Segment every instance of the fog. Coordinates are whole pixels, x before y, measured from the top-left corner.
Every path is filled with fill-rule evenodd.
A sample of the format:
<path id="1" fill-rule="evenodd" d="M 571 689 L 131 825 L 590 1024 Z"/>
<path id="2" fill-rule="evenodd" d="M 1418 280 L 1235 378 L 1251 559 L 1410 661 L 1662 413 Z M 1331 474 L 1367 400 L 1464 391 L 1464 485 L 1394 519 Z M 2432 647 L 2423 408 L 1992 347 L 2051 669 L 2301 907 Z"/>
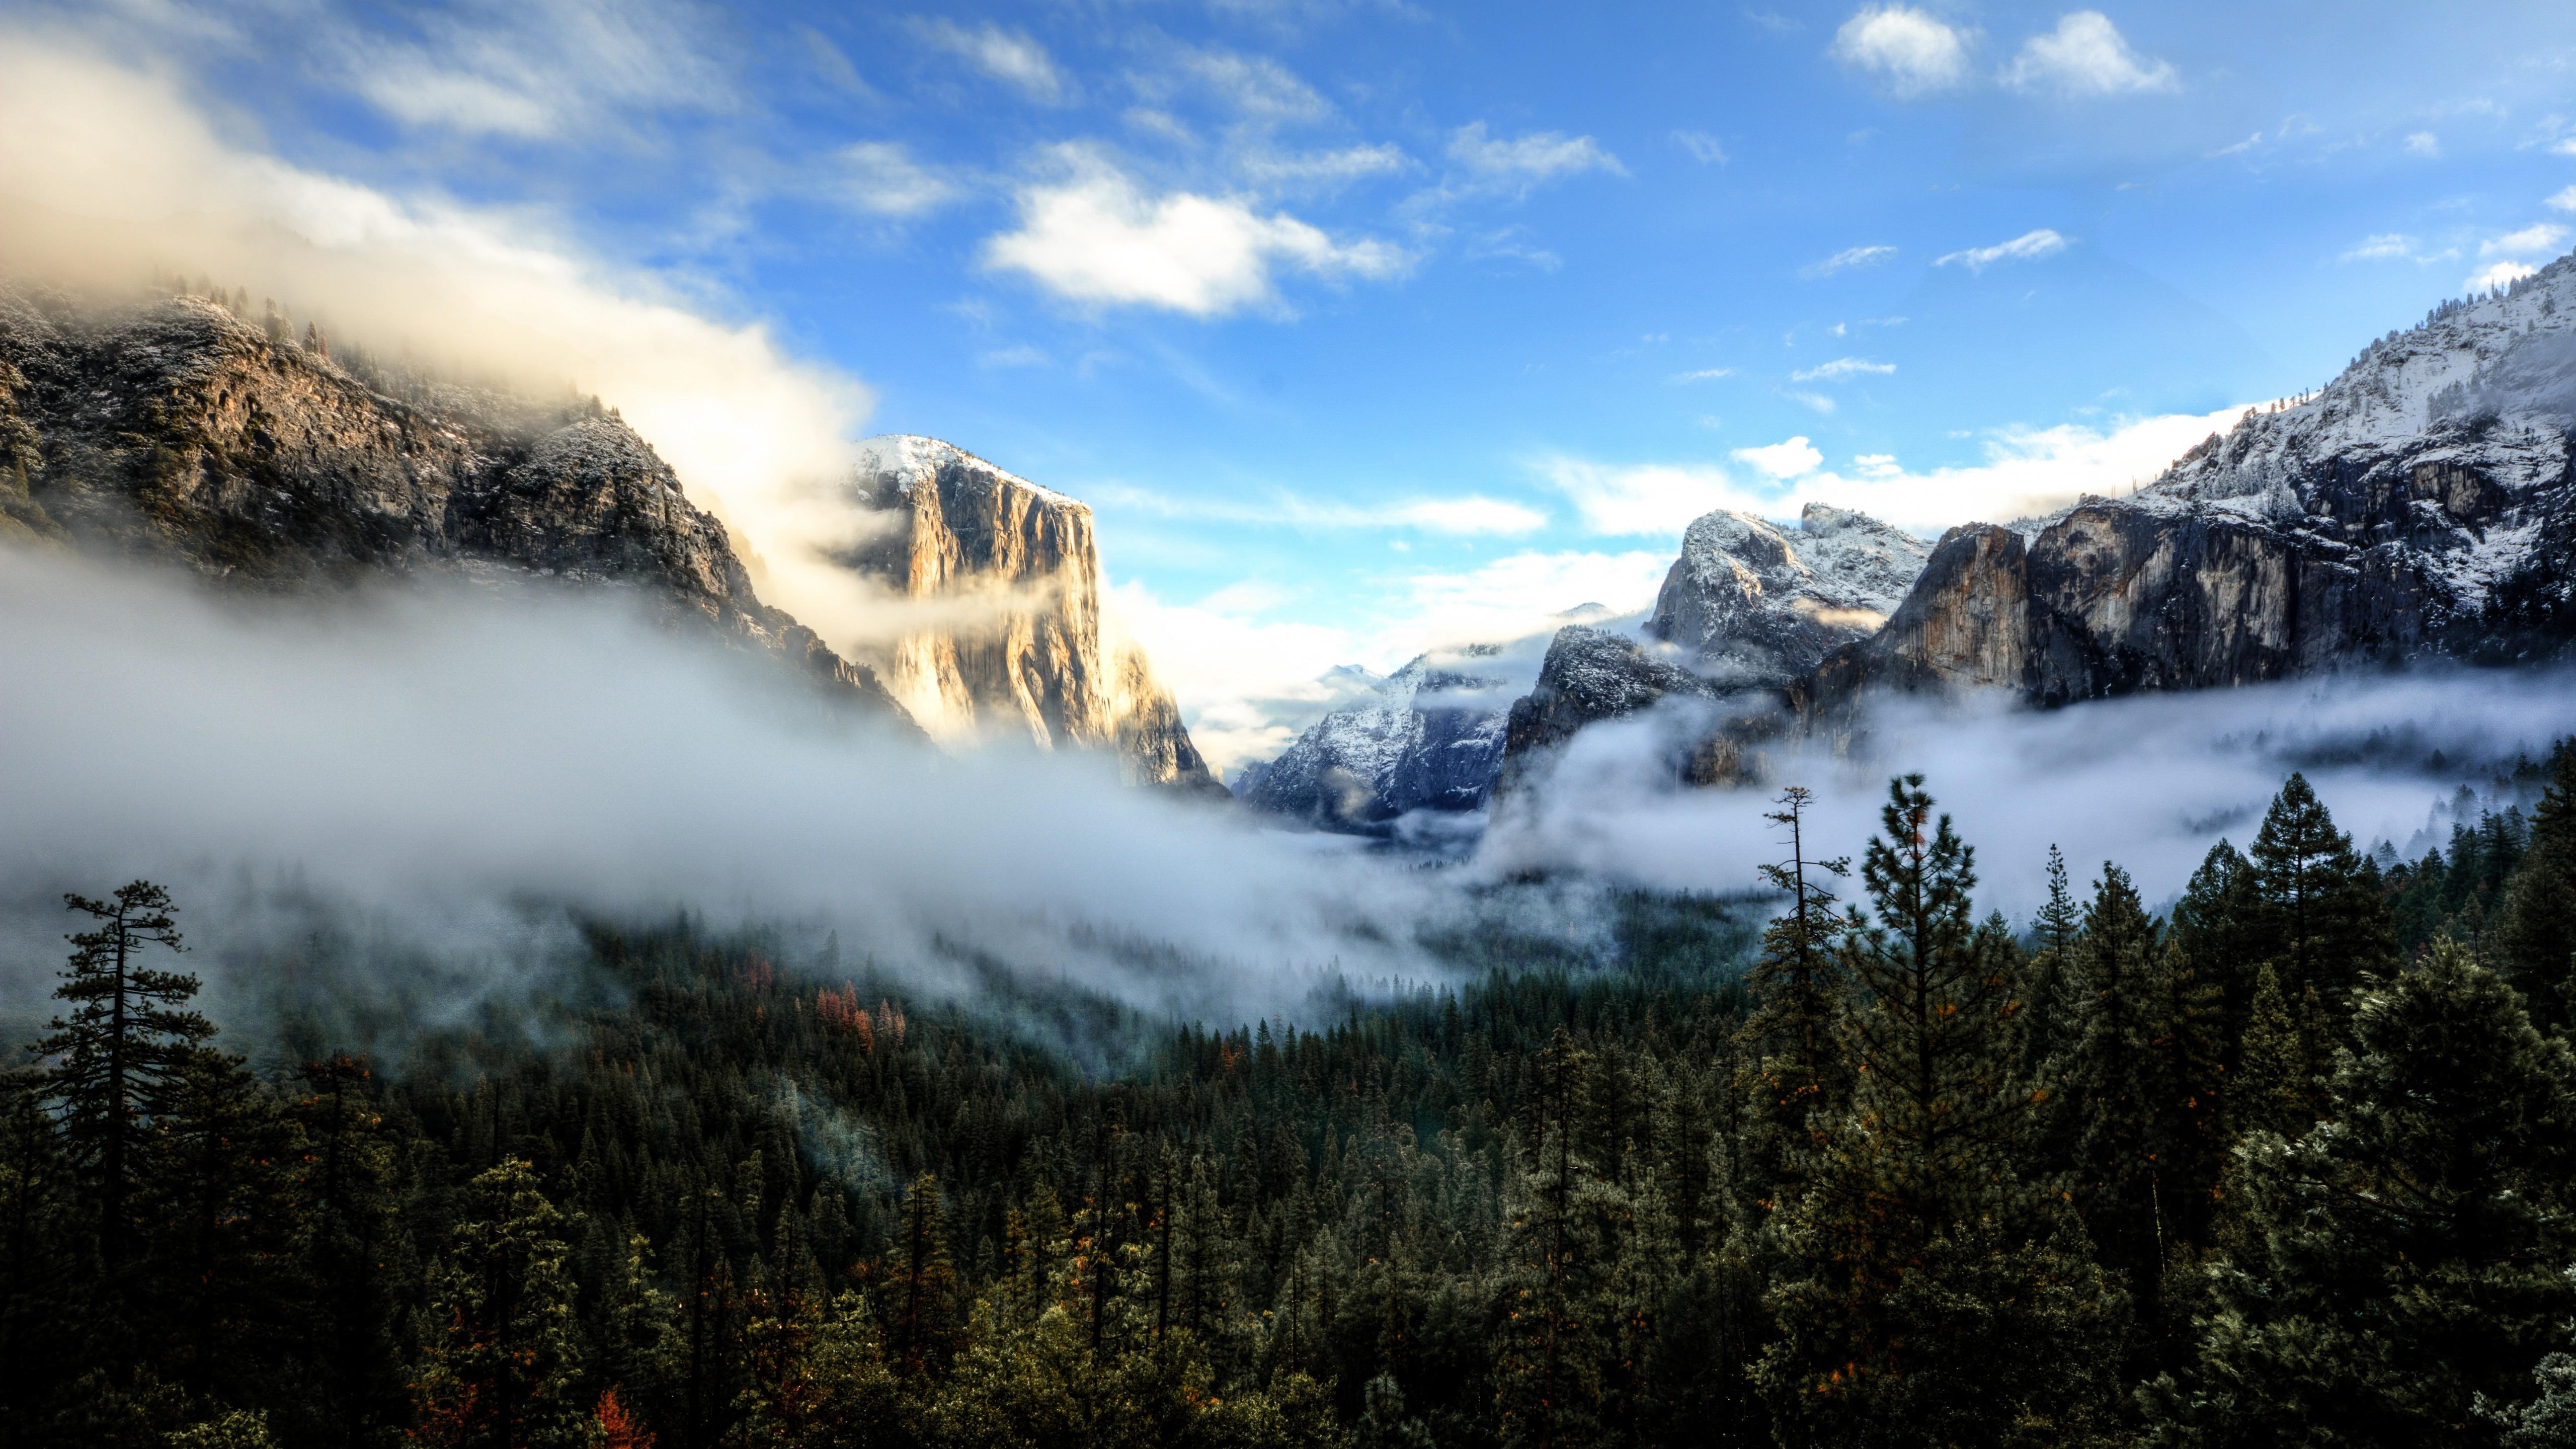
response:
<path id="1" fill-rule="evenodd" d="M 929 995 L 975 987 L 978 957 L 1026 978 L 1090 987 L 1147 1010 L 1238 1020 L 1296 1005 L 1326 976 L 1425 979 L 1439 968 L 1408 943 L 1443 911 L 1429 877 L 1361 858 L 1338 842 L 1260 831 L 1237 813 L 1121 786 L 1113 757 L 993 748 L 954 758 L 849 721 L 770 661 L 662 633 L 635 597 L 424 585 L 329 602 L 216 597 L 188 579 L 0 549 L 0 819 L 0 901 L 10 901 L 11 1006 L 23 1009 L 59 954 L 60 909 L 27 910 L 60 889 L 98 895 L 135 876 L 170 884 L 200 940 L 277 939 L 321 926 L 379 939 L 386 960 L 433 959 L 488 986 L 526 978 L 571 948 L 573 915 L 652 924 L 683 908 L 711 928 L 782 927 L 811 949 L 837 935 L 847 970 L 867 960 Z"/>
<path id="2" fill-rule="evenodd" d="M 2245 846 L 2287 774 L 2301 769 L 2358 847 L 2416 842 L 2461 784 L 2482 784 L 2519 755 L 2543 756 L 2556 737 L 2576 732 L 2576 671 L 2427 670 L 2403 675 L 2361 673 L 2229 690 L 2145 696 L 2032 713 L 1993 697 L 1949 707 L 1882 700 L 1865 735 L 1846 753 L 1825 740 L 1775 751 L 1762 788 L 1696 791 L 1673 784 L 1672 759 L 1708 725 L 1705 710 L 1678 703 L 1585 730 L 1535 789 L 1498 807 L 1472 866 L 1487 879 L 1573 868 L 1656 890 L 1744 890 L 1762 861 L 1781 859 L 1777 829 L 1761 819 L 1781 785 L 1801 784 L 1817 794 L 1806 837 L 1812 854 L 1857 856 L 1874 830 L 1891 775 L 1915 771 L 1979 856 L 1979 903 L 2022 919 L 2040 902 L 2047 848 L 2060 846 L 2073 873 L 2090 880 L 2107 858 L 2127 867 L 2150 902 L 2170 900 L 2219 838 Z"/>
<path id="3" fill-rule="evenodd" d="M 109 299 L 130 298 L 157 272 L 201 276 L 288 307 L 297 326 L 317 320 L 329 335 L 394 363 L 558 397 L 570 386 L 616 407 L 676 470 L 692 500 L 721 517 L 756 563 L 760 592 L 845 652 L 871 653 L 912 623 L 884 588 L 836 562 L 882 526 L 848 486 L 873 395 L 859 380 L 791 353 L 760 321 L 727 317 L 722 299 L 689 293 L 646 268 L 617 263 L 537 211 L 476 206 L 436 193 L 396 194 L 292 164 L 267 153 L 194 100 L 174 70 L 108 55 L 87 39 L 0 21 L 0 262 L 13 279 L 35 278 Z M 1009 601 L 970 598 L 944 608 L 988 614 Z"/>

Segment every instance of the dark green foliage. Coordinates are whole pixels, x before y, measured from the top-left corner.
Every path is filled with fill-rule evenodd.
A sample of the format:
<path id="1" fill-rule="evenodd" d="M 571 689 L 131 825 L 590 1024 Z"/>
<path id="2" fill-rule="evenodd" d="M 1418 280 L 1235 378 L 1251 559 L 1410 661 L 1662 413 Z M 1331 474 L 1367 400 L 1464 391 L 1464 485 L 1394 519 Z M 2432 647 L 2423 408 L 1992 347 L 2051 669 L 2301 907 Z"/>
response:
<path id="1" fill-rule="evenodd" d="M 1855 1070 L 1852 1101 L 1821 1124 L 1803 1192 L 1780 1223 L 1785 1267 L 1775 1295 L 1781 1330 L 1757 1369 L 1785 1445 L 2080 1444 L 2102 1436 L 2127 1330 L 2127 1300 L 2092 1257 L 2064 1196 L 2022 1160 L 2036 1094 L 2019 1076 L 2021 956 L 2001 921 L 1975 919 L 1973 856 L 1913 777 L 1896 781 L 1862 865 L 1875 921 L 1854 920 L 1844 951 L 1854 994 L 1845 1016 L 1845 1051 Z"/>
<path id="2" fill-rule="evenodd" d="M 2576 741 L 2561 742 L 2552 757 L 2549 784 L 2533 816 L 2526 850 L 2505 886 L 2497 946 L 2498 957 L 2538 1022 L 2563 1031 L 2576 1011 L 2576 877 Z"/>
<path id="3" fill-rule="evenodd" d="M 993 996 L 1049 1040 L 1090 1043 L 1083 1065 L 959 1006 L 923 1006 L 826 958 L 800 977 L 767 937 L 595 929 L 584 966 L 555 993 L 443 1030 L 293 997 L 257 1077 L 185 1009 L 196 982 L 134 958 L 168 928 L 166 900 L 139 882 L 97 912 L 64 977 L 71 1008 L 0 1104 L 0 1445 L 389 1447 L 400 1443 L 946 1447 L 2047 1445 L 2126 1441 L 2538 1444 L 2564 1420 L 2570 1321 L 2568 1058 L 2455 943 L 2401 969 L 2389 920 L 2418 876 L 2365 863 L 2294 779 L 2248 859 L 2220 846 L 2163 922 L 2111 864 L 2082 903 L 2052 854 L 2045 909 L 2021 934 L 1977 910 L 1972 852 L 1907 779 L 1861 863 L 1868 910 L 1838 913 L 1798 795 L 1784 799 L 1786 909 L 1754 948 L 1740 909 L 1706 898 L 1620 902 L 1618 968 L 1585 966 L 1559 942 L 1504 936 L 1451 943 L 1486 972 L 1454 988 L 1324 1000 L 1296 1024 L 1151 1024 L 1097 999 L 994 980 Z M 2538 811 L 2508 884 L 2533 881 L 2568 827 L 2564 789 Z M 333 1045 L 404 1042 L 382 1071 Z M 2473 848 L 2490 871 L 2507 837 L 2481 827 Z"/>
<path id="4" fill-rule="evenodd" d="M 2493 1428 L 2472 1412 L 2480 1395 L 2508 1402 L 2527 1394 L 2535 1362 L 2567 1342 L 2566 1318 L 2576 1293 L 2565 1274 L 2576 1236 L 2576 1055 L 2532 1028 L 2513 991 L 2456 944 L 2443 943 L 2421 966 L 2361 995 L 2330 1085 L 2327 1122 L 2294 1137 L 2258 1131 L 2240 1148 L 2241 1233 L 2213 1274 L 2214 1306 L 2190 1391 L 2173 1394 L 2177 1436 L 2206 1444 L 2473 1445 L 2493 1442 Z"/>

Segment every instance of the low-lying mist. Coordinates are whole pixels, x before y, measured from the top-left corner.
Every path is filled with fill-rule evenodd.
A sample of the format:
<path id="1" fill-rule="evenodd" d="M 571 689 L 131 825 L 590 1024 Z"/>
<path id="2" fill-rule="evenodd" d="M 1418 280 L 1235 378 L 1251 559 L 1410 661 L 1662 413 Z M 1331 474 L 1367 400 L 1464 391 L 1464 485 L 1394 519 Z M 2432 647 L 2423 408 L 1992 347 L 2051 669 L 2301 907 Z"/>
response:
<path id="1" fill-rule="evenodd" d="M 1698 791 L 1675 784 L 1670 761 L 1708 725 L 1707 712 L 1678 703 L 1583 731 L 1536 788 L 1497 807 L 1473 867 L 1488 878 L 1574 869 L 1661 891 L 1735 891 L 1754 879 L 1757 862 L 1781 859 L 1780 830 L 1761 819 L 1781 785 L 1804 785 L 1817 795 L 1805 835 L 1810 856 L 1855 856 L 1875 829 L 1891 775 L 1916 771 L 1980 856 L 1980 903 L 2022 918 L 2041 900 L 2046 849 L 2058 844 L 2074 872 L 2090 877 L 2106 858 L 2127 867 L 2150 902 L 2173 897 L 2219 838 L 2246 844 L 2287 774 L 2302 770 L 2358 847 L 2414 841 L 2447 796 L 2576 731 L 2576 670 L 2425 670 L 2401 674 L 2359 673 L 2209 692 L 2148 695 L 2034 713 L 1991 698 L 1953 706 L 1882 700 L 1855 745 L 1818 741 L 1774 755 L 1767 788 Z"/>
<path id="2" fill-rule="evenodd" d="M 1442 912 L 1438 883 L 1316 840 L 1257 830 L 1241 815 L 1121 786 L 1114 758 L 991 748 L 951 757 L 842 716 L 773 664 L 657 628 L 640 597 L 443 583 L 295 601 L 211 594 L 194 580 L 3 550 L 0 557 L 0 819 L 0 899 L 6 910 L 4 1010 L 33 1011 L 60 955 L 60 890 L 98 895 L 135 876 L 169 884 L 183 904 L 182 924 L 206 947 L 293 951 L 301 934 L 328 930 L 385 973 L 450 972 L 463 994 L 524 981 L 580 947 L 574 920 L 665 922 L 684 910 L 703 928 L 788 930 L 818 958 L 829 941 L 850 970 L 877 969 L 928 995 L 971 991 L 984 961 L 1030 980 L 1090 988 L 1145 1010 L 1236 1021 L 1293 1006 L 1326 978 L 1427 980 L 1442 968 L 1412 942 Z"/>

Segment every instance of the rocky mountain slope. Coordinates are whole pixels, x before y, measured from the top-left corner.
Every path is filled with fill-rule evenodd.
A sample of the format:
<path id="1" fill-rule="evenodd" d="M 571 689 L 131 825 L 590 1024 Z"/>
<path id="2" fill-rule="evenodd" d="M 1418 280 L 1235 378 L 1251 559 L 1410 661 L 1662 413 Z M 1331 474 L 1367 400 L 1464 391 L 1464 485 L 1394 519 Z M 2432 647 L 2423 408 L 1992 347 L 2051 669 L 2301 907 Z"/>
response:
<path id="1" fill-rule="evenodd" d="M 1691 655 L 1699 672 L 1725 688 L 1775 687 L 1808 673 L 1829 651 L 1875 632 L 1906 595 L 1931 553 L 1929 544 L 1911 534 L 1855 512 L 1809 503 L 1796 530 L 1784 532 L 1763 520 L 1738 511 L 1716 510 L 1692 522 L 1663 585 L 1647 632 Z"/>
<path id="2" fill-rule="evenodd" d="M 2320 392 L 2275 411 L 2249 412 L 2228 434 L 2211 436 L 2131 499 L 2089 499 L 2044 519 L 1952 529 L 1884 630 L 1836 652 L 1784 693 L 1795 731 L 1849 732 L 1871 691 L 2000 689 L 2041 707 L 2138 691 L 2224 687 L 2343 667 L 2438 658 L 2500 664 L 2565 656 L 2576 639 L 2576 339 L 2576 258 L 2566 258 L 2499 294 L 2443 305 L 2416 328 L 2380 338 Z"/>
<path id="3" fill-rule="evenodd" d="M 1100 569 L 1089 508 L 937 439 L 899 434 L 866 443 L 854 484 L 862 503 L 885 514 L 888 526 L 844 559 L 919 610 L 922 626 L 898 637 L 881 661 L 891 688 L 922 725 L 941 738 L 1024 738 L 1043 748 L 1114 749 L 1129 780 L 1212 794 L 1223 792 L 1191 741 L 1172 695 L 1155 678 L 1142 649 L 1103 633 Z"/>
<path id="4" fill-rule="evenodd" d="M 644 590 L 668 622 L 773 656 L 811 673 L 834 697 L 910 729 L 902 709 L 870 670 L 843 659 L 795 619 L 760 601 L 720 522 L 694 506 L 652 448 L 593 398 L 546 402 L 394 374 L 353 357 L 335 361 L 318 333 L 298 339 L 271 317 L 254 326 L 221 301 L 180 294 L 102 310 L 41 289 L 0 284 L 0 537 L 174 560 L 238 586 L 305 589 L 415 571 L 535 577 Z"/>
<path id="5" fill-rule="evenodd" d="M 1811 503 L 1794 530 L 1784 530 L 1751 515 L 1729 510 L 1712 511 L 1691 523 L 1644 632 L 1671 652 L 1666 658 L 1639 641 L 1597 629 L 1568 627 L 1551 646 L 1534 690 L 1512 708 L 1502 772 L 1506 782 L 1518 782 L 1588 724 L 1635 713 L 1673 696 L 1716 701 L 1729 715 L 1747 708 L 1766 714 L 1775 692 L 1803 679 L 1834 650 L 1871 636 L 1906 595 L 1931 552 L 1921 539 L 1861 514 Z M 1732 753 L 1705 748 L 1674 766 L 1688 775 L 1705 774 Z"/>
<path id="6" fill-rule="evenodd" d="M 1274 760 L 1246 772 L 1238 793 L 1248 805 L 1324 829 L 1367 834 L 1383 834 L 1414 810 L 1462 812 L 1481 808 L 1494 785 L 1503 750 L 1507 702 L 1519 683 L 1506 669 L 1503 646 L 1478 645 L 1419 656 L 1385 679 L 1367 701 L 1326 715 Z"/>

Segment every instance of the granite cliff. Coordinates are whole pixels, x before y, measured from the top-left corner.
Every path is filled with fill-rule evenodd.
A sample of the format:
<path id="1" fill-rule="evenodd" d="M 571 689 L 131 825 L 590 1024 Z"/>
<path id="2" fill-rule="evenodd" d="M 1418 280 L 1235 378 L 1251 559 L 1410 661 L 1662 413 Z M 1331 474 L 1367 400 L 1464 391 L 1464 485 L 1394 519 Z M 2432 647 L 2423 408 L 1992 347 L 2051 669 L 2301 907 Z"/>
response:
<path id="1" fill-rule="evenodd" d="M 721 523 L 688 501 L 679 480 L 649 445 L 595 399 L 538 400 L 395 373 L 353 355 L 336 360 L 317 331 L 298 339 L 272 312 L 254 326 L 223 301 L 181 294 L 105 309 L 40 289 L 0 284 L 0 538 L 179 562 L 232 586 L 303 590 L 420 571 L 638 589 L 668 624 L 777 658 L 810 674 L 832 698 L 913 731 L 901 708 L 869 669 L 844 659 L 793 618 L 761 602 Z"/>
<path id="2" fill-rule="evenodd" d="M 1784 529 L 1740 511 L 1716 510 L 1691 523 L 1640 640 L 1597 628 L 1568 627 L 1552 643 L 1534 689 L 1511 712 L 1502 772 L 1507 787 L 1526 778 L 1586 725 L 1643 711 L 1669 697 L 1707 700 L 1724 719 L 1768 715 L 1777 692 L 1803 679 L 1836 649 L 1873 635 L 1908 592 L 1931 550 L 1921 539 L 1858 513 L 1811 503 L 1795 529 Z M 1691 779 L 1732 769 L 1728 729 L 1673 764 Z"/>
<path id="3" fill-rule="evenodd" d="M 2328 670 L 2440 658 L 2489 665 L 2565 657 L 2576 637 L 2576 258 L 2567 258 L 2495 295 L 2443 305 L 2417 327 L 2376 340 L 2326 388 L 2273 411 L 2249 411 L 2229 433 L 2211 436 L 2130 499 L 2089 499 L 2044 519 L 1953 528 L 1884 630 L 1837 651 L 1783 692 L 1792 731 L 1842 737 L 1859 727 L 1862 703 L 1875 691 L 2000 690 L 2040 708 L 2143 691 L 2230 687 Z"/>
<path id="4" fill-rule="evenodd" d="M 1089 508 L 937 439 L 900 434 L 864 444 L 854 484 L 860 503 L 879 513 L 886 525 L 843 560 L 893 591 L 922 621 L 889 645 L 881 661 L 893 692 L 934 736 L 947 739 L 1020 738 L 1044 748 L 1114 750 L 1129 781 L 1213 795 L 1223 792 L 1192 743 L 1174 698 L 1156 678 L 1142 649 L 1103 630 L 1101 577 Z"/>

